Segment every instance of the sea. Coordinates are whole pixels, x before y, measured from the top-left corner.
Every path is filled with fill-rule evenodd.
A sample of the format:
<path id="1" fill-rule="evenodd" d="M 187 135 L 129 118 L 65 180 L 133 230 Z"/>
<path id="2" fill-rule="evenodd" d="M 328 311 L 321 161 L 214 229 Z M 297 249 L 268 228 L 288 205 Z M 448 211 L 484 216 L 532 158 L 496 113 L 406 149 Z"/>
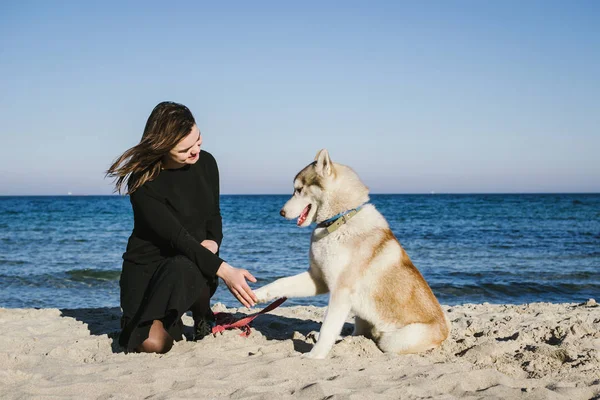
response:
<path id="1" fill-rule="evenodd" d="M 600 299 L 600 194 L 377 194 L 371 196 L 371 202 L 387 218 L 392 230 L 441 303 L 448 305 L 475 303 L 583 302 L 590 298 Z M 133 226 L 133 217 L 129 198 L 125 196 L 32 196 L 20 197 L 0 196 L 0 308 L 90 308 L 119 306 L 119 282 L 123 253 Z M 285 220 L 278 214 L 288 195 L 222 195 L 221 200 L 224 238 L 220 256 L 233 266 L 248 269 L 259 281 L 251 286 L 256 288 L 280 278 L 307 270 L 311 228 L 298 228 L 294 221 Z M 231 306 L 240 306 L 222 282 L 212 301 Z M 289 299 L 286 305 L 327 305 L 327 295 L 301 299 Z"/>

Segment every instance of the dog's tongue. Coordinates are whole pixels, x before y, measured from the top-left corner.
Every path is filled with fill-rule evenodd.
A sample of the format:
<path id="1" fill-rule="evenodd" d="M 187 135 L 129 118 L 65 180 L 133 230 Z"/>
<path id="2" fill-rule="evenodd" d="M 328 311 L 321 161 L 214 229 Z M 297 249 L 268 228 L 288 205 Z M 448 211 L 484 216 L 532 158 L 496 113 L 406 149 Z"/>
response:
<path id="1" fill-rule="evenodd" d="M 302 212 L 298 218 L 297 223 L 298 226 L 302 225 L 305 221 L 307 217 L 311 207 L 310 203 Z"/>

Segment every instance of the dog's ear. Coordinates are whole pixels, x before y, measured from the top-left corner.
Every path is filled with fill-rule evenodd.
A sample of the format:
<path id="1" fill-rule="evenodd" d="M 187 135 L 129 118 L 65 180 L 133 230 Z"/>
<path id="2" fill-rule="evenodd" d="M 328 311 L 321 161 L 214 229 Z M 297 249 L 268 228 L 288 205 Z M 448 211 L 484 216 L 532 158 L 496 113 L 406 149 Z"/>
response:
<path id="1" fill-rule="evenodd" d="M 325 149 L 321 149 L 317 154 L 315 158 L 316 164 L 315 168 L 317 173 L 318 174 L 323 177 L 327 177 L 327 176 L 331 175 L 333 167 L 328 151 Z"/>

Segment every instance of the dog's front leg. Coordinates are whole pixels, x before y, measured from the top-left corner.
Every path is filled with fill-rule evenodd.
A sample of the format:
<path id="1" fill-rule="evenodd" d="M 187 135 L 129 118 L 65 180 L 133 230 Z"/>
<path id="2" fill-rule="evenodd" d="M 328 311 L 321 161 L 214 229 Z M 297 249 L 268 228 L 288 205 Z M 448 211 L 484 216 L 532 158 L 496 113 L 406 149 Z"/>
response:
<path id="1" fill-rule="evenodd" d="M 303 356 L 314 359 L 324 359 L 332 348 L 343 327 L 345 321 L 351 309 L 351 302 L 349 294 L 346 290 L 342 292 L 332 293 L 330 299 L 327 312 L 319 334 L 318 341 L 310 352 Z"/>
<path id="2" fill-rule="evenodd" d="M 259 303 L 267 302 L 280 297 L 307 297 L 328 292 L 327 286 L 318 273 L 312 269 L 294 276 L 279 279 L 269 284 L 254 291 Z"/>

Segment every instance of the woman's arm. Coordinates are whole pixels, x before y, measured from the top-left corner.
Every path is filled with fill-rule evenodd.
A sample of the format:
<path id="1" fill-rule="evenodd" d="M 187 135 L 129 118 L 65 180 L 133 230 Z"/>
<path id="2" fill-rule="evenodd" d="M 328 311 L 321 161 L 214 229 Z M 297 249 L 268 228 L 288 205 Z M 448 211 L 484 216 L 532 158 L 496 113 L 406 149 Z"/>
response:
<path id="1" fill-rule="evenodd" d="M 206 154 L 209 155 L 207 164 L 209 176 L 215 207 L 212 211 L 211 216 L 207 221 L 206 230 L 207 228 L 207 240 L 213 240 L 217 245 L 217 249 L 220 248 L 223 239 L 222 228 L 222 219 L 220 211 L 220 194 L 219 171 L 216 161 L 213 156 L 208 153 Z"/>
<path id="2" fill-rule="evenodd" d="M 201 272 L 207 276 L 212 277 L 216 276 L 218 268 L 224 261 L 203 246 L 191 235 L 187 231 L 181 224 L 162 200 L 155 196 L 146 187 L 142 187 L 133 192 L 130 197 L 135 217 L 140 223 L 140 225 L 149 230 L 167 245 L 185 255 L 197 265 Z"/>
<path id="3" fill-rule="evenodd" d="M 189 258 L 195 263 L 203 274 L 211 277 L 218 276 L 224 281 L 233 295 L 246 307 L 253 306 L 256 302 L 256 297 L 247 283 L 246 279 L 256 282 L 255 278 L 246 270 L 232 267 L 206 248 L 185 230 L 163 201 L 151 194 L 147 188 L 141 187 L 130 196 L 135 218 L 146 228 L 156 235 L 159 239 Z"/>

